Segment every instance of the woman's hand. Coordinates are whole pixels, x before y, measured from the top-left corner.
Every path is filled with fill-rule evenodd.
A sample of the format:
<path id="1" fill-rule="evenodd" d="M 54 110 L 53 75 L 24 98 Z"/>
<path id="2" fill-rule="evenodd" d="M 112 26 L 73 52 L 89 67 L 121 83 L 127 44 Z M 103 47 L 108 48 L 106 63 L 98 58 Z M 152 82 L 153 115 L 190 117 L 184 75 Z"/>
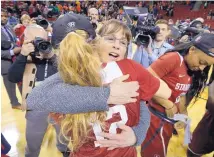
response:
<path id="1" fill-rule="evenodd" d="M 140 94 L 136 91 L 139 89 L 139 83 L 137 81 L 127 82 L 123 82 L 129 78 L 129 74 L 125 75 L 124 75 L 118 78 L 113 80 L 110 85 L 110 94 L 109 98 L 107 102 L 109 104 L 123 104 L 135 102 L 137 101 L 136 97 Z"/>
<path id="2" fill-rule="evenodd" d="M 165 110 L 167 117 L 172 118 L 174 117 L 174 113 L 175 115 L 178 111 L 178 109 L 176 105 L 174 103 L 173 106 L 169 108 L 165 108 Z"/>
<path id="3" fill-rule="evenodd" d="M 121 148 L 131 146 L 135 144 L 136 142 L 136 137 L 132 128 L 123 124 L 119 124 L 118 122 L 117 126 L 123 131 L 119 134 L 103 133 L 105 132 L 103 132 L 98 135 L 106 138 L 108 139 L 103 140 L 99 140 L 95 142 L 98 144 L 100 144 L 100 147 L 108 147 L 108 150 L 112 150 L 116 148 Z"/>

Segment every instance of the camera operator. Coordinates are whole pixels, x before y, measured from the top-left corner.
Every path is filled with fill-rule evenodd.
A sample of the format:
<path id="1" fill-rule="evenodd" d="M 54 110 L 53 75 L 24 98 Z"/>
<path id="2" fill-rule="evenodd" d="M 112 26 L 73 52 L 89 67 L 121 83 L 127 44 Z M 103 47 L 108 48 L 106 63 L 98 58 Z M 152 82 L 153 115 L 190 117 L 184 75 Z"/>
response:
<path id="1" fill-rule="evenodd" d="M 134 55 L 133 59 L 141 64 L 146 68 L 150 65 L 162 55 L 168 50 L 172 48 L 173 48 L 173 46 L 167 43 L 166 40 L 168 36 L 170 33 L 170 29 L 166 20 L 158 20 L 155 25 L 156 27 L 157 25 L 160 29 L 160 31 L 157 35 L 156 33 L 156 37 L 153 41 L 151 37 L 149 42 L 148 47 L 143 47 L 141 44 L 138 48 L 135 54 Z"/>
<path id="2" fill-rule="evenodd" d="M 26 28 L 24 34 L 24 42 L 22 46 L 21 54 L 17 58 L 10 68 L 9 71 L 8 77 L 10 81 L 15 83 L 18 82 L 23 81 L 23 93 L 22 98 L 23 102 L 22 106 L 25 110 L 26 106 L 25 100 L 27 96 L 31 91 L 34 85 L 44 80 L 57 72 L 56 55 L 52 51 L 51 43 L 47 41 L 48 37 L 48 33 L 40 25 L 32 24 Z M 26 126 L 26 138 L 27 144 L 26 148 L 25 157 L 38 157 L 40 152 L 41 144 L 48 125 L 48 121 L 47 121 L 49 113 L 47 112 L 34 112 L 27 109 L 26 116 L 27 121 Z M 63 145 L 57 139 L 57 146 L 59 150 L 64 154 L 66 154 L 67 146 Z M 56 127 L 55 128 L 58 135 L 59 133 L 59 127 L 57 124 L 52 126 Z"/>
<path id="3" fill-rule="evenodd" d="M 15 34 L 13 30 L 10 26 L 7 25 L 8 19 L 8 14 L 6 10 L 2 9 L 1 12 L 1 63 L 1 76 L 2 74 L 4 84 L 11 103 L 13 109 L 20 109 L 21 107 L 21 105 L 18 101 L 17 97 L 16 96 L 16 84 L 13 83 L 8 80 L 8 70 L 12 63 L 12 60 L 13 56 L 19 54 L 21 50 L 21 47 L 17 47 L 16 44 L 16 38 Z"/>
<path id="4" fill-rule="evenodd" d="M 102 26 L 103 25 L 98 22 L 99 18 L 98 10 L 95 8 L 90 8 L 88 11 L 88 17 L 90 17 L 91 22 L 97 33 L 99 30 Z"/>

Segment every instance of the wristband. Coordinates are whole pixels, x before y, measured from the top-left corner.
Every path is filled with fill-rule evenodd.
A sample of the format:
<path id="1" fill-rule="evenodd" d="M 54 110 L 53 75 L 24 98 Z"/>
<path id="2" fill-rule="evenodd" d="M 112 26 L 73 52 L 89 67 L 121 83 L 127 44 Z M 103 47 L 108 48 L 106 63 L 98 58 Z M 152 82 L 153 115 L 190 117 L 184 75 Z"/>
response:
<path id="1" fill-rule="evenodd" d="M 166 107 L 166 110 L 170 110 L 170 109 L 174 108 L 175 104 L 174 103 L 172 107 L 167 109 Z"/>

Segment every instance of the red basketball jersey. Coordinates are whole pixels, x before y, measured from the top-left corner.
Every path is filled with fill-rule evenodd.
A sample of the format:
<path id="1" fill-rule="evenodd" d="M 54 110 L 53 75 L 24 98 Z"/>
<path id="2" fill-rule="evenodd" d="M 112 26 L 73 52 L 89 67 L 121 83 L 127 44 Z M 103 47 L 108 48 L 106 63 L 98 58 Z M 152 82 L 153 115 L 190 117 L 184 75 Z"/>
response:
<path id="1" fill-rule="evenodd" d="M 187 72 L 188 70 L 187 66 L 184 61 L 182 56 L 179 53 L 175 52 L 171 52 L 173 53 L 168 53 L 162 56 L 156 61 L 151 65 L 151 67 L 153 70 L 162 80 L 166 82 L 169 87 L 172 91 L 172 94 L 170 98 L 169 99 L 177 105 L 179 104 L 180 100 L 180 96 L 185 95 L 189 89 L 192 81 L 191 77 L 189 76 Z M 160 105 L 154 103 L 150 103 L 150 105 L 151 105 L 157 109 L 162 112 L 164 112 L 164 107 L 163 107 Z"/>
<path id="2" fill-rule="evenodd" d="M 114 133 L 118 133 L 121 131 L 117 127 L 116 123 L 120 123 L 125 124 L 132 127 L 138 124 L 140 115 L 139 110 L 140 112 L 140 100 L 147 100 L 151 99 L 158 89 L 159 89 L 160 83 L 158 79 L 154 77 L 145 69 L 139 64 L 131 60 L 126 59 L 118 62 L 111 62 L 106 65 L 102 71 L 103 84 L 111 83 L 113 79 L 117 78 L 123 75 L 127 74 L 131 75 L 127 81 L 138 81 L 140 85 L 139 93 L 140 94 L 136 103 L 132 103 L 124 105 L 112 105 L 107 113 L 107 118 L 105 126 L 107 126 L 107 131 L 104 132 Z M 75 153 L 71 154 L 71 157 L 136 157 L 137 155 L 135 147 L 118 148 L 107 152 L 107 148 L 101 148 L 96 145 L 95 147 L 94 141 L 98 139 L 103 139 L 96 134 L 100 132 L 104 131 L 99 124 L 93 124 L 93 133 L 90 134 L 95 138 L 90 139 L 90 141 L 86 143 Z"/>

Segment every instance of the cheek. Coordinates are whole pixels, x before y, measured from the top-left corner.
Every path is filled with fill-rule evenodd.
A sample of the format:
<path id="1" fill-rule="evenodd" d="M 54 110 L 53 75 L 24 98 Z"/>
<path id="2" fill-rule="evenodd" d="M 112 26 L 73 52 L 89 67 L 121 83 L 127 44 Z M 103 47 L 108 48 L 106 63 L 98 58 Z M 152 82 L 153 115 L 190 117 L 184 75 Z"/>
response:
<path id="1" fill-rule="evenodd" d="M 128 49 L 125 48 L 121 49 L 121 56 L 123 60 L 126 56 L 127 50 Z"/>
<path id="2" fill-rule="evenodd" d="M 197 56 L 195 55 L 189 58 L 189 63 L 190 61 L 191 66 L 198 67 L 199 65 L 199 61 Z"/>

